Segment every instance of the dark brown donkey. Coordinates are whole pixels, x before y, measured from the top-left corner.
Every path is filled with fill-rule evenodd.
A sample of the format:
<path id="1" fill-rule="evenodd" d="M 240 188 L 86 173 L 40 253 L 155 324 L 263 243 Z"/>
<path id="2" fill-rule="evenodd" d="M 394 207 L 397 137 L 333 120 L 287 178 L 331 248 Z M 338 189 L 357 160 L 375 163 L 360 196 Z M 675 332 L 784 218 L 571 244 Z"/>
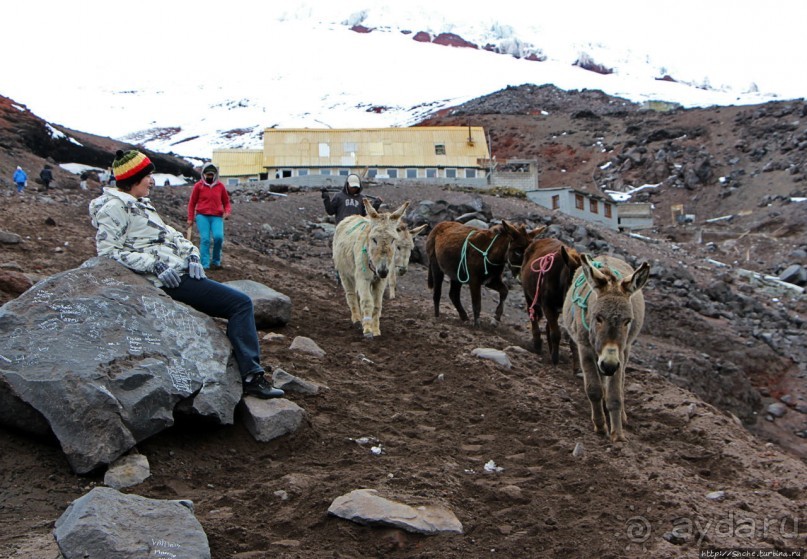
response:
<path id="1" fill-rule="evenodd" d="M 543 352 L 539 322 L 542 316 L 546 318 L 546 336 L 553 365 L 558 365 L 561 330 L 558 322 L 562 312 L 564 300 L 575 273 L 581 264 L 580 255 L 575 249 L 568 247 L 559 240 L 551 238 L 534 239 L 528 246 L 522 258 L 520 278 L 528 308 L 534 348 L 539 355 Z"/>
<path id="2" fill-rule="evenodd" d="M 450 282 L 449 298 L 457 310 L 462 321 L 468 321 L 468 316 L 460 300 L 461 286 L 467 283 L 470 289 L 474 321 L 474 325 L 478 327 L 481 308 L 481 289 L 483 285 L 498 292 L 500 296 L 495 315 L 497 321 L 501 319 L 503 305 L 508 293 L 508 289 L 501 279 L 511 238 L 516 232 L 515 228 L 504 221 L 486 230 L 474 228 L 457 222 L 449 221 L 437 224 L 427 237 L 426 248 L 429 261 L 428 285 L 433 291 L 435 317 L 439 317 L 439 307 L 444 276 L 448 275 Z"/>
<path id="3" fill-rule="evenodd" d="M 600 256 L 593 261 L 583 253 L 581 266 L 577 272 L 572 287 L 567 293 L 563 311 L 563 320 L 565 328 L 576 345 L 584 378 L 584 386 L 591 406 L 592 420 L 597 433 L 607 433 L 606 411 L 610 425 L 610 437 L 613 442 L 625 440 L 623 426 L 627 419 L 624 404 L 624 389 L 625 371 L 630 355 L 631 345 L 638 336 L 644 322 L 645 306 L 641 290 L 649 278 L 649 266 L 647 261 L 634 271 L 624 260 L 608 256 Z"/>

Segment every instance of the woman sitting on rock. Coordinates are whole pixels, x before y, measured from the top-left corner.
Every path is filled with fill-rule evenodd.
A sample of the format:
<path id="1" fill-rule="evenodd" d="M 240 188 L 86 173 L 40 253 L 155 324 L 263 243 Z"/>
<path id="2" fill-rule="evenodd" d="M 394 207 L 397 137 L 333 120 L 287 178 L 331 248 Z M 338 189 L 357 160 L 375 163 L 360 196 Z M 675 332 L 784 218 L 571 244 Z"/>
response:
<path id="1" fill-rule="evenodd" d="M 132 270 L 143 275 L 172 298 L 210 316 L 228 319 L 227 335 L 232 345 L 242 378 L 245 394 L 264 399 L 282 397 L 285 392 L 274 387 L 265 378 L 265 371 L 260 362 L 260 350 L 251 298 L 244 293 L 207 278 L 200 261 L 198 249 L 179 232 L 163 222 L 148 198 L 150 188 L 154 186 L 153 174 L 155 167 L 147 156 L 135 150 L 124 152 L 119 149 L 112 165 L 117 187 L 105 187 L 101 196 L 91 201 L 89 209 L 93 224 L 97 228 L 96 241 L 98 255 L 113 259 Z"/>

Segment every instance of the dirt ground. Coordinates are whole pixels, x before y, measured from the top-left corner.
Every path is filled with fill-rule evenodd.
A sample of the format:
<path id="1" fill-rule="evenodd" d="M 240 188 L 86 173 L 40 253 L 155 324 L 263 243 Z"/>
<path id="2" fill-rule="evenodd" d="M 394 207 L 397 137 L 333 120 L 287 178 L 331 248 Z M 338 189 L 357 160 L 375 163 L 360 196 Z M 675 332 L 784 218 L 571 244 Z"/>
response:
<path id="1" fill-rule="evenodd" d="M 352 327 L 342 291 L 333 278 L 329 240 L 315 238 L 305 226 L 324 217 L 318 193 L 299 193 L 268 201 L 236 204 L 227 228 L 223 270 L 210 273 L 216 280 L 254 279 L 288 295 L 294 304 L 290 324 L 270 331 L 284 338 L 261 341 L 265 363 L 329 387 L 320 396 L 287 395 L 307 412 L 309 420 L 296 434 L 267 443 L 255 442 L 238 419 L 232 427 L 213 427 L 184 421 L 136 446 L 150 460 L 151 478 L 126 491 L 157 499 L 191 499 L 216 559 L 397 557 L 401 558 L 696 557 L 702 547 L 807 550 L 806 473 L 804 461 L 751 434 L 736 419 L 666 381 L 652 366 L 658 346 L 668 342 L 651 336 L 640 336 L 627 377 L 628 442 L 613 445 L 593 432 L 581 379 L 573 376 L 567 347 L 563 347 L 558 368 L 528 350 L 530 338 L 522 293 L 513 285 L 501 325 L 491 323 L 496 294 L 483 291 L 483 327 L 461 323 L 446 297 L 435 320 L 424 266 L 415 263 L 399 283 L 398 298 L 384 303 L 380 338 L 368 342 Z M 103 471 L 80 477 L 72 473 L 57 444 L 0 428 L 0 559 L 56 559 L 59 555 L 50 531 L 70 502 L 103 482 Z M 0 211 L 0 229 L 24 236 L 25 243 L 4 246 L 0 264 L 14 262 L 26 272 L 44 276 L 76 266 L 94 254 L 93 233 L 85 206 L 93 194 L 78 191 L 47 198 L 4 196 Z M 412 505 L 440 504 L 452 510 L 463 524 L 462 535 L 420 536 L 389 528 L 362 526 L 327 515 L 334 498 L 359 488 L 372 488 L 389 497 Z M 155 189 L 152 198 L 164 217 L 183 227 L 188 188 Z M 528 214 L 524 201 L 518 199 L 486 197 L 498 218 Z M 470 354 L 477 347 L 505 348 L 513 364 L 509 370 Z M 288 350 L 294 336 L 309 336 L 328 353 L 320 359 Z M 385 186 L 374 191 L 395 207 L 412 192 Z M 384 451 L 379 457 L 355 440 L 370 436 Z M 663 306 L 648 292 L 649 314 Z M 419 198 L 439 196 L 440 190 L 418 192 Z"/>

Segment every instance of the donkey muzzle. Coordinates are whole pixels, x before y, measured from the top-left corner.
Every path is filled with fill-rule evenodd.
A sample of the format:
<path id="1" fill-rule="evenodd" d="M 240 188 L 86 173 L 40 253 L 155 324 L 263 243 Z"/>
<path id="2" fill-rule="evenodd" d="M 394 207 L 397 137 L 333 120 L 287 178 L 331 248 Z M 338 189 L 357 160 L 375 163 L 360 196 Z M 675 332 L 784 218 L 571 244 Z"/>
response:
<path id="1" fill-rule="evenodd" d="M 383 266 L 376 268 L 375 272 L 378 277 L 382 279 L 386 278 L 388 276 L 389 272 L 388 268 L 386 266 Z"/>
<path id="2" fill-rule="evenodd" d="M 612 376 L 620 369 L 620 351 L 614 346 L 606 346 L 600 354 L 597 363 L 600 373 L 604 376 Z"/>

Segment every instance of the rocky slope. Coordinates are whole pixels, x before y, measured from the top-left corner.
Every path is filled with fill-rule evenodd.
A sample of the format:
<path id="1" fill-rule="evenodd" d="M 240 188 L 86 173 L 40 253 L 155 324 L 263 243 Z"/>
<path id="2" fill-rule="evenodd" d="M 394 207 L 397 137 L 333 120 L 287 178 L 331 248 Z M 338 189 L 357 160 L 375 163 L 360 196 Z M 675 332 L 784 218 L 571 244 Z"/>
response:
<path id="1" fill-rule="evenodd" d="M 628 443 L 613 445 L 591 433 L 588 403 L 564 345 L 559 368 L 529 351 L 526 304 L 514 283 L 501 325 L 489 324 L 496 294 L 484 291 L 482 329 L 460 323 L 448 301 L 435 321 L 423 264 L 413 264 L 400 283 L 398 299 L 385 302 L 381 337 L 368 345 L 350 326 L 344 296 L 333 280 L 329 242 L 318 192 L 292 192 L 284 199 L 254 190 L 234 190 L 234 214 L 228 223 L 224 270 L 215 273 L 216 280 L 254 279 L 291 296 L 294 305 L 291 323 L 261 343 L 267 362 L 330 387 L 322 397 L 289 396 L 310 414 L 310 424 L 300 434 L 264 445 L 251 440 L 241 424 L 221 430 L 182 424 L 137 447 L 151 462 L 152 478 L 131 491 L 153 498 L 192 498 L 216 557 L 322 557 L 322 550 L 341 556 L 438 557 L 526 556 L 695 557 L 702 546 L 804 548 L 804 527 L 794 528 L 805 512 L 805 350 L 803 339 L 805 300 L 791 291 L 751 283 L 736 271 L 740 267 L 771 273 L 786 262 L 804 262 L 804 205 L 774 198 L 759 206 L 767 176 L 789 196 L 798 190 L 800 172 L 755 170 L 751 156 L 739 155 L 742 184 L 720 199 L 722 166 L 715 183 L 667 184 L 647 194 L 659 207 L 675 196 L 696 207 L 697 223 L 674 227 L 658 211 L 660 227 L 637 238 L 598 229 L 513 198 L 481 195 L 493 218 L 550 225 L 549 233 L 592 253 L 612 252 L 634 262 L 651 261 L 647 323 L 635 347 L 627 383 Z M 796 115 L 779 116 L 782 106 L 707 109 L 700 112 L 647 113 L 634 108 L 607 111 L 612 101 L 592 92 L 568 93 L 568 114 L 558 91 L 534 87 L 520 102 L 536 115 L 474 114 L 495 135 L 494 150 L 509 137 L 513 147 L 504 157 L 533 157 L 543 152 L 541 184 L 579 184 L 581 188 L 599 188 L 590 177 L 608 159 L 626 158 L 634 128 L 671 130 L 703 122 L 703 149 L 718 149 L 711 121 L 736 110 L 725 130 L 773 130 Z M 68 502 L 100 483 L 104 472 L 76 478 L 55 446 L 0 428 L 0 557 L 55 557 L 49 530 Z M 10 188 L 1 189 L 0 229 L 21 242 L 1 245 L 0 270 L 34 279 L 76 266 L 95 253 L 86 207 L 99 185 L 91 180 L 94 193 L 65 188 L 46 195 L 15 196 Z M 414 504 L 440 502 L 455 512 L 465 527 L 463 536 L 427 538 L 392 530 L 355 526 L 325 513 L 333 498 L 362 486 Z M 412 189 L 382 184 L 371 189 L 393 207 L 404 201 L 444 200 L 459 209 L 473 194 L 423 186 Z M 182 228 L 189 188 L 156 188 L 152 196 L 162 215 Z M 505 370 L 470 355 L 475 347 L 507 348 L 513 367 Z M 297 334 L 311 337 L 328 352 L 322 361 L 290 350 L 289 343 Z M 668 139 L 681 165 L 696 169 L 687 138 Z M 649 158 L 616 174 L 626 185 L 645 180 Z M 746 145 L 774 145 L 792 132 L 745 137 Z M 15 156 L 43 162 L 2 130 L 0 140 L 14 146 Z M 379 458 L 354 441 L 369 435 L 386 451 Z M 540 98 L 551 93 L 557 104 L 548 116 L 540 113 Z M 705 223 L 705 213 L 736 216 L 719 225 Z M 740 113 L 759 116 L 758 123 L 737 124 Z M 721 139 L 720 161 L 737 149 Z M 611 134 L 598 149 L 596 139 L 607 123 Z M 803 153 L 798 146 L 778 155 L 790 159 Z M 12 287 L 0 282 L 4 298 L 16 296 Z M 572 112 L 585 110 L 598 117 L 572 118 Z M 490 459 L 503 470 L 485 470 Z M 13 163 L 3 150 L 0 164 Z M 732 264 L 721 268 L 706 259 Z"/>

